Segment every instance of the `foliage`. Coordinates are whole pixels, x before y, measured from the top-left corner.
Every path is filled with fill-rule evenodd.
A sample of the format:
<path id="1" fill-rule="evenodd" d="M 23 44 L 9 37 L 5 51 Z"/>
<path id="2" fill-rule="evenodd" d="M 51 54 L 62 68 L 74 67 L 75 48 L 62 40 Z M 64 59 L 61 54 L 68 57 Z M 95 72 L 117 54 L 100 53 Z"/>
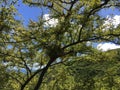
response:
<path id="1" fill-rule="evenodd" d="M 103 0 L 92 0 L 89 2 L 86 0 L 36 0 L 38 1 L 32 0 L 23 0 L 23 3 L 32 7 L 39 7 L 45 9 L 47 8 L 51 20 L 55 19 L 57 21 L 56 25 L 52 26 L 50 25 L 46 26 L 45 23 L 48 23 L 49 20 L 44 20 L 44 10 L 39 18 L 38 22 L 29 21 L 29 25 L 25 26 L 22 21 L 17 18 L 19 15 L 15 6 L 17 4 L 17 0 L 6 1 L 0 1 L 0 63 L 1 61 L 0 67 L 4 69 L 0 72 L 4 77 L 5 83 L 1 88 L 5 87 L 6 84 L 6 88 L 18 90 L 19 89 L 24 90 L 31 90 L 29 89 L 37 90 L 40 88 L 44 88 L 48 89 L 46 85 L 50 82 L 49 87 L 55 89 L 61 90 L 64 89 L 79 89 L 77 88 L 86 89 L 92 89 L 97 87 L 106 88 L 116 88 L 116 86 L 110 84 L 105 82 L 108 80 L 118 80 L 114 82 L 118 83 L 119 82 L 119 78 L 116 73 L 118 69 L 117 68 L 119 64 L 115 60 L 120 57 L 108 57 L 112 55 L 106 52 L 100 52 L 94 49 L 92 45 L 95 43 L 104 42 L 111 42 L 119 44 L 120 33 L 119 26 L 115 28 L 110 25 L 106 26 L 104 24 L 106 19 L 99 15 L 100 10 L 112 7 L 119 8 L 119 0 Z M 58 65 L 58 63 L 62 63 L 67 61 L 67 67 L 63 65 Z M 86 67 L 79 67 L 78 72 L 76 69 L 79 64 Z M 75 75 L 71 76 L 70 72 L 73 73 L 75 72 Z M 57 77 L 58 76 L 57 80 L 50 80 Z M 100 86 L 102 82 L 103 82 L 105 86 Z M 80 77 L 77 75 L 80 70 Z M 101 64 L 101 61 L 104 61 L 104 64 Z M 55 68 L 51 67 L 55 65 L 57 66 Z M 113 56 L 116 54 L 111 52 Z M 115 67 L 111 67 L 113 63 Z M 45 80 L 47 84 L 43 84 Z M 82 59 L 85 61 L 78 61 Z M 88 45 L 88 43 L 89 42 L 92 44 Z M 99 73 L 97 72 L 101 69 Z M 3 77 L 1 75 L 0 79 Z M 115 75 L 115 77 L 111 76 Z M 104 79 L 103 81 L 100 79 Z M 6 82 L 8 79 L 8 83 Z M 58 68 L 61 67 L 62 69 Z M 92 74 L 95 73 L 96 75 Z M 37 69 L 34 68 L 37 67 Z M 81 78 L 81 80 L 78 79 Z M 85 87 L 82 86 L 85 85 Z M 49 74 L 50 71 L 50 76 Z M 64 80 L 64 85 L 63 83 Z M 108 81 L 111 82 L 113 81 Z"/>
<path id="2" fill-rule="evenodd" d="M 112 54 L 114 53 L 118 53 L 118 50 L 112 50 L 114 51 L 109 51 L 105 53 L 106 52 L 94 52 L 96 53 L 92 54 L 92 57 L 88 55 L 78 59 L 77 57 L 75 60 L 74 60 L 67 62 L 63 62 L 65 63 L 55 66 L 51 67 L 47 74 L 46 79 L 45 78 L 42 88 L 44 90 L 48 89 L 46 90 L 118 90 L 120 87 L 119 88 L 120 82 L 119 84 L 120 79 L 119 77 L 120 63 L 118 58 L 115 58 L 120 56 L 117 54 Z M 112 56 L 110 57 L 108 57 L 108 54 Z M 104 57 L 103 59 L 100 57 Z M 92 59 L 95 58 L 95 60 Z M 88 58 L 89 56 L 89 60 Z"/>

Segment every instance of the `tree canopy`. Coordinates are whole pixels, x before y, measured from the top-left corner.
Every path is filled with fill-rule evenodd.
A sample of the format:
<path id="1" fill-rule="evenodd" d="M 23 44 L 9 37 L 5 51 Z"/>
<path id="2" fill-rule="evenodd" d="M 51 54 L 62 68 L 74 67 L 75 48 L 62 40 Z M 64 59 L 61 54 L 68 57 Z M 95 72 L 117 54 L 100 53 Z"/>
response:
<path id="1" fill-rule="evenodd" d="M 101 10 L 110 8 L 119 9 L 120 7 L 120 1 L 118 0 L 58 0 L 22 0 L 24 4 L 30 7 L 40 7 L 41 10 L 43 10 L 41 15 L 39 16 L 38 21 L 34 21 L 30 20 L 28 25 L 24 25 L 23 21 L 18 18 L 20 13 L 17 11 L 16 7 L 17 3 L 18 5 L 17 0 L 6 1 L 8 0 L 1 0 L 0 3 L 0 62 L 1 74 L 0 78 L 4 83 L 1 84 L 0 88 L 4 89 L 21 90 L 80 90 L 99 90 L 98 88 L 105 90 L 117 90 L 119 87 L 120 78 L 119 77 L 119 50 L 104 52 L 95 49 L 94 43 L 105 42 L 111 42 L 116 44 L 120 44 L 120 29 L 119 25 L 115 27 L 111 24 L 113 23 L 105 24 L 108 18 L 103 17 L 99 14 Z M 47 15 L 43 12 L 46 8 L 48 10 Z M 114 15 L 108 15 L 112 17 Z"/>

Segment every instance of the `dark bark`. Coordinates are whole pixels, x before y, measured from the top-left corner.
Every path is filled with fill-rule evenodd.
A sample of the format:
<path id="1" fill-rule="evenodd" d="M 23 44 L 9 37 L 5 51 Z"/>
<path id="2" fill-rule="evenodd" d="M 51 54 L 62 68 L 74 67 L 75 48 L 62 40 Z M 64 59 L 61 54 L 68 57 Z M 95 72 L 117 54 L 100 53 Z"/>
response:
<path id="1" fill-rule="evenodd" d="M 50 59 L 46 66 L 41 73 L 37 83 L 34 89 L 34 90 L 38 90 L 39 89 L 41 85 L 45 74 L 50 66 L 55 60 L 56 59 Z"/>
<path id="2" fill-rule="evenodd" d="M 24 90 L 25 86 L 29 83 L 34 76 L 39 73 L 42 69 L 40 69 L 36 71 L 31 77 L 26 80 L 24 84 L 21 85 L 21 90 Z"/>

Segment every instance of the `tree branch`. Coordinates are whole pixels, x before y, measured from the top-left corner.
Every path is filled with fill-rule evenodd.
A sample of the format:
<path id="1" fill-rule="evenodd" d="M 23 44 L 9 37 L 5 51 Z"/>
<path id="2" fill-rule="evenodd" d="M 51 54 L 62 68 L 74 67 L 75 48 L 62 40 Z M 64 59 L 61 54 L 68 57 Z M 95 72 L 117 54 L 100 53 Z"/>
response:
<path id="1" fill-rule="evenodd" d="M 55 60 L 53 57 L 52 59 L 50 59 L 46 66 L 42 71 L 40 75 L 37 83 L 34 89 L 34 90 L 38 90 L 39 89 L 41 85 L 45 74 L 50 66 Z"/>
<path id="2" fill-rule="evenodd" d="M 90 11 L 87 15 L 84 21 L 84 23 L 83 23 L 79 33 L 78 40 L 79 41 L 80 40 L 83 28 L 86 26 L 86 23 L 91 15 L 93 15 L 104 6 L 111 0 L 105 0 L 105 2 L 104 3 L 99 5 L 99 6 L 96 7 L 91 10 Z"/>
<path id="3" fill-rule="evenodd" d="M 63 47 L 62 49 L 65 49 L 71 46 L 84 42 L 97 40 L 104 40 L 112 42 L 114 42 L 105 38 L 106 37 L 111 36 L 116 37 L 120 36 L 120 34 L 105 34 L 107 35 L 99 36 L 93 36 L 92 38 L 86 39 L 85 39 L 71 43 Z"/>
<path id="4" fill-rule="evenodd" d="M 32 75 L 26 80 L 24 84 L 22 84 L 21 89 L 22 90 L 24 90 L 25 86 L 30 82 L 33 77 L 34 79 L 34 75 L 35 76 L 43 70 L 44 68 L 40 69 L 39 69 Z M 67 61 L 63 61 L 50 65 L 50 67 L 55 65 L 60 64 L 64 62 L 65 62 Z M 67 52 L 66 54 L 68 54 Z"/>

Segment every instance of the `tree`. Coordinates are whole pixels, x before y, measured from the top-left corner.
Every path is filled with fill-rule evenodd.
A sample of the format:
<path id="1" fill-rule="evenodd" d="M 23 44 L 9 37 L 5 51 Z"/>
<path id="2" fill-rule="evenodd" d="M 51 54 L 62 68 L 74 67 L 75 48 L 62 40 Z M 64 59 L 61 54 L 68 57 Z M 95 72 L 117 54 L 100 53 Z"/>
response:
<path id="1" fill-rule="evenodd" d="M 119 79 L 120 81 L 119 74 L 119 67 L 120 63 L 118 58 L 115 57 L 119 57 L 119 55 L 115 54 L 119 52 L 119 50 L 112 50 L 105 52 L 101 52 L 97 50 L 94 50 L 94 53 L 91 53 L 85 56 L 79 57 L 74 58 L 74 60 L 68 61 L 61 64 L 50 67 L 50 68 L 46 74 L 45 77 L 44 82 L 41 87 L 42 90 L 101 90 L 99 89 L 108 90 L 118 90 L 119 88 Z"/>
<path id="2" fill-rule="evenodd" d="M 48 9 L 50 17 L 50 19 L 55 19 L 57 20 L 57 24 L 53 26 L 47 25 L 46 27 L 45 23 L 48 23 L 49 20 L 45 20 L 42 14 L 40 17 L 38 22 L 33 22 L 31 19 L 27 28 L 18 20 L 16 20 L 14 14 L 10 12 L 14 12 L 16 11 L 14 5 L 10 4 L 9 3 L 10 10 L 12 7 L 12 11 L 9 12 L 7 7 L 1 7 L 1 17 L 3 18 L 5 15 L 5 18 L 1 19 L 1 23 L 4 28 L 0 28 L 1 33 L 1 37 L 0 44 L 1 42 L 0 53 L 4 61 L 8 62 L 9 66 L 11 67 L 15 67 L 18 69 L 14 71 L 14 74 L 20 78 L 14 79 L 19 83 L 21 90 L 22 90 L 27 87 L 32 79 L 37 78 L 38 80 L 35 86 L 34 90 L 38 90 L 40 87 L 43 81 L 45 75 L 48 69 L 55 64 L 62 63 L 62 62 L 74 60 L 73 56 L 74 57 L 81 57 L 82 55 L 86 55 L 90 53 L 92 53 L 92 43 L 97 42 L 113 42 L 117 44 L 119 44 L 120 33 L 119 26 L 115 28 L 111 27 L 107 28 L 104 24 L 105 18 L 101 17 L 98 12 L 103 9 L 112 7 L 119 8 L 119 0 L 114 0 L 114 2 L 111 0 L 92 0 L 89 2 L 86 0 L 44 0 L 35 1 L 27 0 L 23 0 L 24 3 L 29 5 L 32 6 L 30 7 L 35 6 Z M 34 64 L 38 64 L 39 68 L 38 70 L 34 71 L 33 72 Z M 2 11 L 3 9 L 6 14 L 2 15 Z M 20 71 L 24 69 L 25 70 L 25 74 Z M 91 42 L 91 45 L 87 45 L 88 41 Z M 38 78 L 34 76 L 38 76 L 40 78 Z"/>
<path id="3" fill-rule="evenodd" d="M 108 90 L 115 90 L 119 89 L 119 66 L 120 62 L 119 64 L 119 59 L 116 59 L 117 55 L 116 53 L 119 51 L 116 50 L 111 50 L 113 51 L 101 52 L 95 51 L 95 52 L 89 55 L 88 54 L 85 58 L 84 55 L 81 59 L 79 58 L 78 60 L 70 62 L 67 63 L 70 63 L 66 65 L 68 66 L 70 72 L 75 74 L 71 75 L 74 76 L 75 79 L 74 79 L 76 83 L 75 82 L 75 86 L 73 90 L 79 90 L 77 89 L 86 90 L 101 90 L 99 89 Z M 109 57 L 110 56 L 112 57 Z"/>

